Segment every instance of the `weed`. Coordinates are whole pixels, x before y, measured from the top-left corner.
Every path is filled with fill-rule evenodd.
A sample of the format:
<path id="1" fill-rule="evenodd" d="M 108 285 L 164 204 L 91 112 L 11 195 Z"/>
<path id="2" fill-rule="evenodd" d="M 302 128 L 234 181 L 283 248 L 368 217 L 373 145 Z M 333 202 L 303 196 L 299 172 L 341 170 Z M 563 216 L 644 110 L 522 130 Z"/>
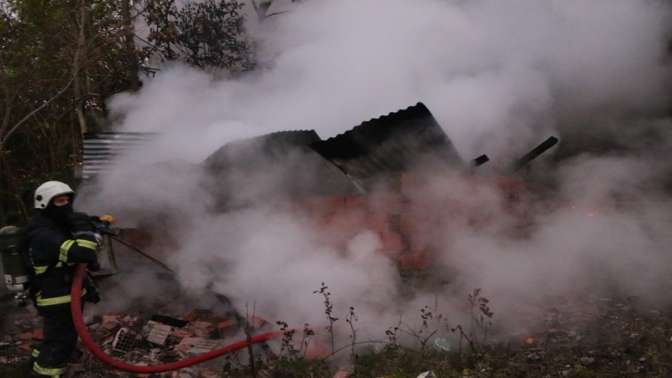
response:
<path id="1" fill-rule="evenodd" d="M 310 341 L 311 337 L 315 335 L 315 332 L 311 329 L 309 324 L 308 323 L 304 323 L 304 325 L 302 333 L 302 340 L 301 344 L 302 354 L 305 358 L 308 348 L 308 345 Z"/>
<path id="2" fill-rule="evenodd" d="M 331 344 L 331 352 L 333 353 L 335 350 L 335 341 L 334 324 L 338 319 L 333 314 L 333 304 L 330 298 L 331 294 L 328 290 L 328 286 L 322 281 L 320 289 L 313 292 L 315 294 L 319 294 L 323 297 L 324 309 L 324 313 L 326 316 L 329 324 L 326 326 L 326 330 L 329 332 Z"/>
<path id="3" fill-rule="evenodd" d="M 431 338 L 439 331 L 439 327 L 435 328 L 429 326 L 432 319 L 434 319 L 434 312 L 428 307 L 430 306 L 426 306 L 420 309 L 420 317 L 421 321 L 420 328 L 416 330 L 406 325 L 405 329 L 398 329 L 414 337 L 417 341 L 420 347 L 421 353 L 424 354 L 428 343 Z M 393 335 L 396 341 L 396 334 Z M 391 336 L 386 331 L 386 335 Z"/>
<path id="4" fill-rule="evenodd" d="M 494 315 L 489 306 L 489 300 L 481 295 L 481 289 L 477 288 L 468 294 L 468 301 L 470 312 L 470 326 L 467 332 L 462 325 L 458 325 L 450 330 L 458 335 L 458 355 L 461 360 L 463 351 L 463 342 L 466 341 L 473 356 L 478 357 L 483 351 L 487 343 L 489 332 L 493 324 L 492 319 Z"/>
<path id="5" fill-rule="evenodd" d="M 296 330 L 294 329 L 290 329 L 288 323 L 281 321 L 277 321 L 276 324 L 280 327 L 280 331 L 282 334 L 280 355 L 288 354 L 284 357 L 294 358 L 298 353 L 293 344 L 293 340 Z"/>
<path id="6" fill-rule="evenodd" d="M 471 323 L 471 327 L 470 331 L 472 335 L 473 340 L 480 345 L 485 345 L 491 328 L 493 324 L 492 319 L 494 315 L 489 306 L 489 300 L 481 295 L 481 289 L 478 288 L 468 295 L 468 299 L 470 307 Z"/>
<path id="7" fill-rule="evenodd" d="M 351 357 L 353 361 L 356 359 L 355 348 L 357 341 L 357 332 L 354 323 L 358 321 L 358 319 L 355 313 L 355 310 L 353 306 L 349 307 L 349 312 L 345 319 L 348 324 L 350 328 L 351 350 Z"/>
<path id="8" fill-rule="evenodd" d="M 398 346 L 398 333 L 400 329 L 401 323 L 401 319 L 400 319 L 398 324 L 394 326 L 389 327 L 385 332 L 386 338 L 387 336 L 388 343 L 386 347 L 397 348 Z"/>
<path id="9" fill-rule="evenodd" d="M 255 363 L 254 349 L 253 348 L 252 339 L 254 328 L 250 319 L 253 319 L 256 315 L 256 303 L 253 307 L 252 316 L 250 317 L 248 305 L 246 303 L 246 313 L 244 327 L 243 327 L 247 342 L 247 348 L 249 356 L 249 365 L 250 373 L 253 378 L 257 378 L 257 371 Z"/>

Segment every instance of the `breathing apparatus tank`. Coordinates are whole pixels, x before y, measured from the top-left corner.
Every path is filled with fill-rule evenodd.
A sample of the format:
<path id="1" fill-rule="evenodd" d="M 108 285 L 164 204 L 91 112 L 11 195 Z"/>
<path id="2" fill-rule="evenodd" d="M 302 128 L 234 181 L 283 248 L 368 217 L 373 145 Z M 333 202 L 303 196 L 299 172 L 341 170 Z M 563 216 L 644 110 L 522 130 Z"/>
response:
<path id="1" fill-rule="evenodd" d="M 15 226 L 5 226 L 0 229 L 0 261 L 4 275 L 5 286 L 8 291 L 15 294 L 15 298 L 20 304 L 24 304 L 28 296 L 27 290 L 30 278 L 24 262 L 24 257 L 21 250 L 23 239 L 22 229 Z"/>

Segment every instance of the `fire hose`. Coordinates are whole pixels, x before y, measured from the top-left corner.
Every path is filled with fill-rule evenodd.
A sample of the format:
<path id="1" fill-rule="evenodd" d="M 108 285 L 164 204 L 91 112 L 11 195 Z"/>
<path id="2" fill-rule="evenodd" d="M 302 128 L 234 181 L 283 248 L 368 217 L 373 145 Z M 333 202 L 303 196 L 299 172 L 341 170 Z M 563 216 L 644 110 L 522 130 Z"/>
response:
<path id="1" fill-rule="evenodd" d="M 78 334 L 86 348 L 100 360 L 108 365 L 120 370 L 137 373 L 155 373 L 176 370 L 207 361 L 251 346 L 252 344 L 265 342 L 282 335 L 282 332 L 269 332 L 262 334 L 252 336 L 245 340 L 241 340 L 217 349 L 194 356 L 184 360 L 163 364 L 151 366 L 135 365 L 124 362 L 107 354 L 95 343 L 88 330 L 82 316 L 81 294 L 81 290 L 84 278 L 86 274 L 86 264 L 79 264 L 76 268 L 74 278 L 71 289 L 71 309 L 73 321 Z"/>
<path id="2" fill-rule="evenodd" d="M 143 251 L 139 248 L 130 243 L 129 243 L 118 237 L 113 233 L 108 231 L 105 231 L 106 234 L 110 236 L 111 239 L 116 241 L 134 251 L 142 256 L 147 259 L 162 267 L 163 269 L 169 271 L 167 272 L 175 273 L 171 268 L 161 261 L 149 255 Z"/>

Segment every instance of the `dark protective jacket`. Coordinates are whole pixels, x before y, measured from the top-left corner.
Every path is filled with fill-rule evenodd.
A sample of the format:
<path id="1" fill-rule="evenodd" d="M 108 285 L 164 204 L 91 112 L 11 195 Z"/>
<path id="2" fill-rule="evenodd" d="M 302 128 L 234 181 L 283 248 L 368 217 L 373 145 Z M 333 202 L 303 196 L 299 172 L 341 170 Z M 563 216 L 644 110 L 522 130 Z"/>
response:
<path id="1" fill-rule="evenodd" d="M 97 263 L 97 252 L 98 246 L 93 235 L 78 236 L 74 237 L 66 227 L 57 223 L 43 214 L 38 213 L 33 218 L 26 231 L 28 247 L 28 255 L 33 272 L 33 279 L 31 285 L 31 290 L 34 294 L 35 303 L 37 307 L 52 306 L 70 303 L 70 296 L 71 284 L 74 277 L 74 271 L 76 263 Z M 82 296 L 91 291 L 95 290 L 87 279 L 82 292 Z"/>

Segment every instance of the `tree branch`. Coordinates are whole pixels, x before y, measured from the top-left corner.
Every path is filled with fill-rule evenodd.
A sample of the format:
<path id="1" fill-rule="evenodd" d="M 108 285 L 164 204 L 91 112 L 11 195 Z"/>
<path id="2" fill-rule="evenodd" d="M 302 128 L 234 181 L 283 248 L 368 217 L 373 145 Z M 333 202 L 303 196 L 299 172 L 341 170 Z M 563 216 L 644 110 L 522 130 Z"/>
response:
<path id="1" fill-rule="evenodd" d="M 4 136 L 0 136 L 0 150 L 9 138 L 16 130 L 20 126 L 40 111 L 62 95 L 70 88 L 74 81 L 74 76 L 63 88 L 52 97 L 46 101 L 41 105 L 35 109 L 25 116 L 11 128 L 9 130 Z"/>
<path id="2" fill-rule="evenodd" d="M 81 58 L 85 53 L 84 49 L 85 47 L 85 36 L 86 14 L 86 5 L 85 1 L 80 1 L 80 17 L 78 37 L 76 47 L 73 65 L 74 92 L 75 98 L 81 98 L 81 85 L 79 75 L 80 70 Z M 83 135 L 87 130 L 87 125 L 85 116 L 82 108 L 82 104 L 78 102 L 75 105 L 75 109 L 80 127 L 80 131 Z"/>
<path id="3" fill-rule="evenodd" d="M 2 123 L 0 126 L 0 136 L 4 135 L 5 131 L 9 128 L 9 124 L 11 117 L 12 109 L 12 105 L 14 101 L 17 96 L 16 94 L 10 94 L 10 91 L 3 88 L 5 93 L 4 94 L 4 107 L 5 109 L 3 118 Z"/>

